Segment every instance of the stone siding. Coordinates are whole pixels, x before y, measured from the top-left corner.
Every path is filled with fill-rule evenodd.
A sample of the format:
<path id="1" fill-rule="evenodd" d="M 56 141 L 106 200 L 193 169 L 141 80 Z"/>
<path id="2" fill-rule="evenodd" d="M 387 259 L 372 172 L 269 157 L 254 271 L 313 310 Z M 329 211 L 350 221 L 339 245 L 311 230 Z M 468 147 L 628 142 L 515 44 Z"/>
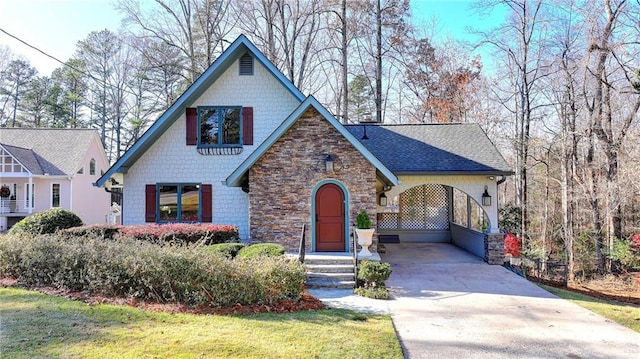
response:
<path id="1" fill-rule="evenodd" d="M 277 242 L 283 244 L 290 253 L 298 250 L 302 225 L 307 223 L 306 242 L 306 250 L 311 252 L 313 243 L 312 202 L 313 191 L 319 183 L 325 180 L 334 180 L 346 187 L 348 203 L 348 223 L 353 226 L 357 213 L 366 209 L 371 216 L 373 229 L 376 225 L 376 168 L 325 119 L 312 108 L 304 113 L 301 117 L 262 157 L 250 170 L 249 179 L 250 232 L 252 242 Z M 324 172 L 324 158 L 328 152 L 335 158 L 335 172 Z M 374 252 L 376 248 L 374 244 L 370 249 Z"/>
<path id="2" fill-rule="evenodd" d="M 497 265 L 502 265 L 504 262 L 504 234 L 485 234 L 484 241 L 485 254 L 484 259 L 488 264 Z"/>

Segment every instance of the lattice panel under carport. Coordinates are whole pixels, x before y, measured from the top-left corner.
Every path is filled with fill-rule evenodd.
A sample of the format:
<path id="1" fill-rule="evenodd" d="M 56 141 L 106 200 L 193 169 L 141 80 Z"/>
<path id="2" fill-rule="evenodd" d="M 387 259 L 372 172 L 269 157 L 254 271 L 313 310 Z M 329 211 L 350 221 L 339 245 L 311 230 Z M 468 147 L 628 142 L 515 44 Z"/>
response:
<path id="1" fill-rule="evenodd" d="M 449 230 L 449 208 L 447 191 L 444 186 L 436 184 L 426 184 L 411 188 L 400 194 L 399 201 L 398 212 L 385 213 L 381 213 L 378 219 L 378 229 L 383 230 L 405 230 L 409 231 L 432 230 Z"/>

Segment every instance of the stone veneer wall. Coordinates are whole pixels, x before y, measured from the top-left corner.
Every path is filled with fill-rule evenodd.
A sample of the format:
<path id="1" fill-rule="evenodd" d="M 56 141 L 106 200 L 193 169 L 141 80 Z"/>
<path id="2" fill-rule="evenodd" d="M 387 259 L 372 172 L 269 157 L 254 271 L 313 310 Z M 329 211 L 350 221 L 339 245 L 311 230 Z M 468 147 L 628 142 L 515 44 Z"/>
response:
<path id="1" fill-rule="evenodd" d="M 334 127 L 313 108 L 304 113 L 298 120 L 262 157 L 249 171 L 250 192 L 249 197 L 251 242 L 279 242 L 290 252 L 298 251 L 302 225 L 307 222 L 306 243 L 306 251 L 312 251 L 312 225 L 311 221 L 313 188 L 322 180 L 331 179 L 341 182 L 346 188 L 349 201 L 349 225 L 354 224 L 356 215 L 362 210 L 367 210 L 371 216 L 373 229 L 376 225 L 376 169 Z M 330 152 L 336 160 L 334 172 L 328 173 L 324 171 L 324 155 Z M 370 249 L 376 249 L 374 244 Z"/>
<path id="2" fill-rule="evenodd" d="M 500 234 L 485 234 L 484 241 L 485 256 L 484 259 L 488 264 L 498 265 L 502 265 L 504 262 L 504 234 L 498 233 Z"/>

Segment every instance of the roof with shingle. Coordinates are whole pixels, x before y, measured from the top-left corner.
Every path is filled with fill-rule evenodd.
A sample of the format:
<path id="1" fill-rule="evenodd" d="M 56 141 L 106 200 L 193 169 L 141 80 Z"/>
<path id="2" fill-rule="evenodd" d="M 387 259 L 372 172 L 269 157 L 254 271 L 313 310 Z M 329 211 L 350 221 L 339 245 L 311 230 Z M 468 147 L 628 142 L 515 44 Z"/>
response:
<path id="1" fill-rule="evenodd" d="M 512 174 L 512 170 L 494 145 L 479 125 L 472 123 L 468 124 L 417 124 L 395 125 L 365 124 L 351 125 L 345 126 L 359 141 L 396 175 L 403 174 L 506 174 Z M 365 128 L 368 139 L 363 139 L 365 132 Z"/>
<path id="2" fill-rule="evenodd" d="M 74 175 L 81 166 L 81 162 L 97 132 L 91 129 L 61 129 L 39 128 L 0 128 L 0 144 L 31 172 L 37 175 L 47 174 L 52 175 Z"/>

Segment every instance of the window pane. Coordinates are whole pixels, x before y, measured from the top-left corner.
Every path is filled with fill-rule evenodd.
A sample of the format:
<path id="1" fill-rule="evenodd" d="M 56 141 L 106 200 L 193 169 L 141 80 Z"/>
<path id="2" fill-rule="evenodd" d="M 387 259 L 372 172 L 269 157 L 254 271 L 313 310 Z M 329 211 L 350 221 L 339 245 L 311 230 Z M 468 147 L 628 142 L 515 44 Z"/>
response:
<path id="1" fill-rule="evenodd" d="M 91 158 L 89 168 L 90 175 L 95 175 L 96 171 L 96 162 L 93 158 L 92 160 Z"/>
<path id="2" fill-rule="evenodd" d="M 221 110 L 223 115 L 222 132 L 222 144 L 240 144 L 240 108 L 235 108 L 233 109 L 227 109 Z"/>
<path id="3" fill-rule="evenodd" d="M 160 221 L 173 221 L 177 220 L 178 210 L 178 187 L 175 185 L 166 185 L 164 186 L 159 186 L 159 203 Z"/>
<path id="4" fill-rule="evenodd" d="M 191 185 L 182 185 L 181 198 L 181 220 L 189 222 L 197 222 L 199 219 L 199 203 L 200 199 L 199 190 L 199 186 L 190 184 Z"/>
<path id="5" fill-rule="evenodd" d="M 203 144 L 215 145 L 218 144 L 218 110 L 215 108 L 199 108 L 200 134 L 200 143 Z"/>
<path id="6" fill-rule="evenodd" d="M 60 207 L 60 184 L 54 183 L 56 184 L 52 184 L 51 198 L 52 200 L 52 207 Z"/>

